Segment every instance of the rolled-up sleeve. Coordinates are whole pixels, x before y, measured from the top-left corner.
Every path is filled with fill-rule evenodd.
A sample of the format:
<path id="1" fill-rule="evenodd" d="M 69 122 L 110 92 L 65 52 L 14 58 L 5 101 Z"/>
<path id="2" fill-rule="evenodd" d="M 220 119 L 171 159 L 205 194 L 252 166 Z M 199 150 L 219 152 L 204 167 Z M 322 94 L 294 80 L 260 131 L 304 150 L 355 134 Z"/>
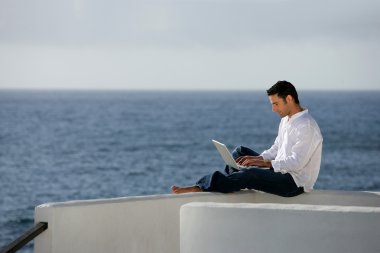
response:
<path id="1" fill-rule="evenodd" d="M 279 147 L 279 138 L 278 135 L 274 143 L 271 147 L 270 149 L 263 151 L 260 155 L 266 160 L 274 160 L 276 158 Z"/>
<path id="2" fill-rule="evenodd" d="M 278 132 L 278 134 L 275 140 L 273 145 L 267 150 L 263 151 L 260 155 L 261 156 L 266 160 L 274 160 L 276 157 L 281 146 L 281 132 L 284 125 L 284 119 L 282 119 L 279 125 Z"/>

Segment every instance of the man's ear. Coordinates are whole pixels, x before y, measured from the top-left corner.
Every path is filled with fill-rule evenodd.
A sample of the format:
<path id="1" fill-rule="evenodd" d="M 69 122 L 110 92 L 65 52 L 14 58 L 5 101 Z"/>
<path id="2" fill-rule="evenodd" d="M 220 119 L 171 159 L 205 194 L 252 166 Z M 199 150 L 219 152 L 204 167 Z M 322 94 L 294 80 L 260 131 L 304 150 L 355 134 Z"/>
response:
<path id="1" fill-rule="evenodd" d="M 286 97 L 286 101 L 287 103 L 294 102 L 294 100 L 292 96 L 291 95 L 287 95 Z"/>

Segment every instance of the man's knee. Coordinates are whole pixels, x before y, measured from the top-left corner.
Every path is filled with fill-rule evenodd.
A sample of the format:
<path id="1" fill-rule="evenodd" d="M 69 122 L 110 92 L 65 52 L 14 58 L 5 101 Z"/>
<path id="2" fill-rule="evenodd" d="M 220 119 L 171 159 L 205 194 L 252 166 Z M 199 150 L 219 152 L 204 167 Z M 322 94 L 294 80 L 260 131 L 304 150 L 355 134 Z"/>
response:
<path id="1" fill-rule="evenodd" d="M 243 155 L 242 150 L 243 146 L 239 146 L 237 147 L 232 151 L 232 155 L 235 160 L 239 157 Z"/>

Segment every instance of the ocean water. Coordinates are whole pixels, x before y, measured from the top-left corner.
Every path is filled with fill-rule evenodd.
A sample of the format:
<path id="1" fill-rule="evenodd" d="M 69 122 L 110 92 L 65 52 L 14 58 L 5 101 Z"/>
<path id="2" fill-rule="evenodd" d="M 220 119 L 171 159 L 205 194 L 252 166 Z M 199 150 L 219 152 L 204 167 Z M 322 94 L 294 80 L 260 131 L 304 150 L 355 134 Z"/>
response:
<path id="1" fill-rule="evenodd" d="M 107 198 L 127 196 L 169 193 L 171 184 L 193 184 L 201 175 L 223 168 L 223 163 L 210 140 L 215 139 L 225 142 L 230 149 L 238 145 L 246 145 L 260 152 L 270 147 L 276 136 L 280 118 L 272 112 L 265 91 L 191 92 L 148 91 L 142 92 L 130 91 L 0 91 L 0 248 L 14 239 L 33 225 L 34 207 L 42 203 L 84 199 Z M 319 177 L 315 189 L 326 189 L 380 191 L 380 92 L 336 91 L 299 91 L 301 104 L 309 110 L 319 124 L 324 138 L 322 163 Z M 20 252 L 33 252 L 31 243 Z"/>

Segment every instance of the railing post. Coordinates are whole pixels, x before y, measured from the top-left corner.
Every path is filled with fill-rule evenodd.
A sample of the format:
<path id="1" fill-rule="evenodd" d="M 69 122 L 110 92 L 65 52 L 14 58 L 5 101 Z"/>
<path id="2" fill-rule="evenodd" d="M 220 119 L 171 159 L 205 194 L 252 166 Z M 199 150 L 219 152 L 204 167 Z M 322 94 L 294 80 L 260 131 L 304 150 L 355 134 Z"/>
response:
<path id="1" fill-rule="evenodd" d="M 40 234 L 48 228 L 48 223 L 46 222 L 41 222 L 36 224 L 32 227 L 32 228 L 25 232 L 25 233 L 15 240 L 8 245 L 1 249 L 0 248 L 0 253 L 11 253 L 15 252 L 21 248 Z"/>

